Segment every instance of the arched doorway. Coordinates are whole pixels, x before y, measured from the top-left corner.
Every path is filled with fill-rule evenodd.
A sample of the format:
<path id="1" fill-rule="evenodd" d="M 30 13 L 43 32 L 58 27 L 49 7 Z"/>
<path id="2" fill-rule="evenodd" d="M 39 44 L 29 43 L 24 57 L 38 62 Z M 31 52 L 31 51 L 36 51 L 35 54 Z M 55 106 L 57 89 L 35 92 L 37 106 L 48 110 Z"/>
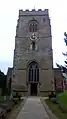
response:
<path id="1" fill-rule="evenodd" d="M 28 69 L 28 81 L 30 85 L 30 95 L 37 95 L 37 87 L 39 80 L 39 70 L 38 63 L 34 61 L 30 63 Z"/>

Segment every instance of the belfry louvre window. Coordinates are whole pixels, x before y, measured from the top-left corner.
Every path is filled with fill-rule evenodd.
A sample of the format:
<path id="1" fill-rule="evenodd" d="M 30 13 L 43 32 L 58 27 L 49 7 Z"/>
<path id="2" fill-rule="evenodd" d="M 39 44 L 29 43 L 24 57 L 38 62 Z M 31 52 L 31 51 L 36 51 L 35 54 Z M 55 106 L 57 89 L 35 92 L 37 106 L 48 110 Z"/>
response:
<path id="1" fill-rule="evenodd" d="M 29 32 L 37 32 L 38 28 L 38 23 L 35 21 L 31 21 L 29 25 Z"/>

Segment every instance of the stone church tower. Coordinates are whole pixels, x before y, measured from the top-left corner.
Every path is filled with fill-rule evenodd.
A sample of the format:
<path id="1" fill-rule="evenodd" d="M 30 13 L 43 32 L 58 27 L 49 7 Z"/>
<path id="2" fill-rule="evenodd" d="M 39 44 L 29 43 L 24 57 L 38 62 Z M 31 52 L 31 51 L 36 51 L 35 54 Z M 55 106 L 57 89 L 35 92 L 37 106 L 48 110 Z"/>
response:
<path id="1" fill-rule="evenodd" d="M 27 11 L 19 10 L 19 18 L 17 24 L 16 30 L 15 45 L 14 56 L 13 67 L 12 84 L 12 88 L 14 91 L 16 87 L 17 88 L 23 92 L 27 95 L 39 95 L 43 96 L 44 95 L 48 92 L 53 90 L 54 83 L 53 82 L 53 73 L 52 69 L 53 63 L 52 44 L 51 28 L 49 16 L 48 9 L 46 9 L 43 11 L 40 9 L 39 8 L 37 12 L 34 8 L 32 11 L 26 10 Z"/>

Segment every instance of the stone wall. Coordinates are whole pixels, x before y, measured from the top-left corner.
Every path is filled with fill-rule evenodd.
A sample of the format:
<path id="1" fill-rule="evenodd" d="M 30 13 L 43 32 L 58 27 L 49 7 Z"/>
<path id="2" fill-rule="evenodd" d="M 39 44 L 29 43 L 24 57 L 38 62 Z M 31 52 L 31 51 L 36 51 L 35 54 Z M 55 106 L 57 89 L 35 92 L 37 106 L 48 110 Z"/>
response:
<path id="1" fill-rule="evenodd" d="M 62 74 L 60 69 L 56 68 L 52 69 L 54 70 L 54 78 L 55 90 L 58 91 L 64 91 L 65 87 L 64 80 L 64 78 Z"/>

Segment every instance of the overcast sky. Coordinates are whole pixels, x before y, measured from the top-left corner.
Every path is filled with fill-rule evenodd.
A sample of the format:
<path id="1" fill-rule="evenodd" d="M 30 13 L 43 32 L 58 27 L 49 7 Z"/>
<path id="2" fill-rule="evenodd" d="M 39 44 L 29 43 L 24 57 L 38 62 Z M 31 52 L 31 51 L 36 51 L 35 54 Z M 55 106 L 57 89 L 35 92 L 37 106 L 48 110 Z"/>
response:
<path id="1" fill-rule="evenodd" d="M 49 9 L 50 19 L 51 17 L 52 33 L 52 38 L 53 52 L 54 66 L 55 68 L 55 63 L 57 62 L 61 64 L 62 63 L 64 63 L 64 59 L 65 59 L 62 55 L 62 51 L 63 51 L 67 50 L 67 47 L 66 49 L 65 44 L 63 40 L 64 36 L 64 31 L 67 31 L 67 0 L 0 0 L 0 69 L 6 73 L 8 67 L 12 67 L 13 63 L 13 55 L 15 40 L 16 31 L 17 19 L 18 19 L 19 9 L 23 9 L 23 10 L 27 9 L 31 9 L 30 10 L 34 8 L 34 6 L 36 10 L 40 8 L 41 9 Z"/>

